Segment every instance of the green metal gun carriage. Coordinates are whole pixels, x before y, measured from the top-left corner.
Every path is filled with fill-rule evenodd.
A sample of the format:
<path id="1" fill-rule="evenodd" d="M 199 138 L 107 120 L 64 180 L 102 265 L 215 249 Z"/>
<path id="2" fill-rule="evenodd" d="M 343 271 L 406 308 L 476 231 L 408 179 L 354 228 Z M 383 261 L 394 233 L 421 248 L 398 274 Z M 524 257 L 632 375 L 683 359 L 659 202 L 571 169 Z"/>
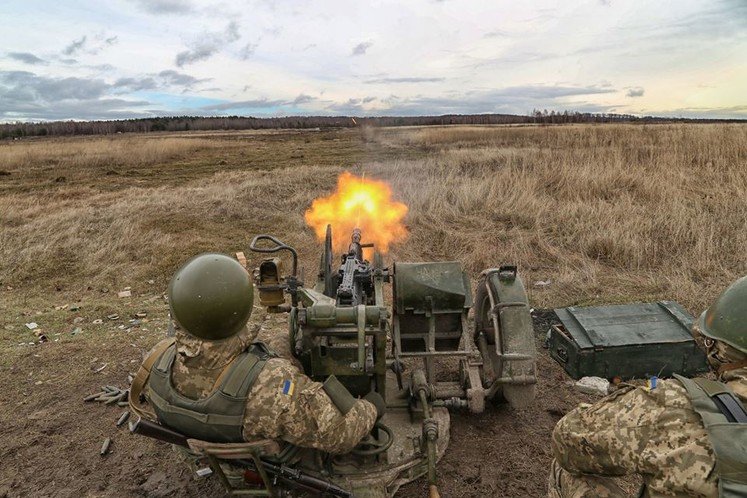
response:
<path id="1" fill-rule="evenodd" d="M 249 248 L 259 253 L 289 253 L 292 260 L 292 273 L 283 277 L 279 257 L 265 259 L 254 273 L 261 303 L 271 312 L 288 312 L 290 347 L 308 375 L 319 382 L 334 374 L 356 397 L 375 390 L 384 397 L 388 410 L 371 433 L 351 454 L 333 458 L 310 450 L 295 464 L 302 471 L 325 478 L 357 496 L 392 496 L 402 484 L 427 474 L 432 495 L 437 495 L 436 464 L 448 446 L 450 421 L 449 410 L 465 409 L 472 413 L 482 413 L 488 400 L 503 400 L 520 409 L 532 402 L 536 381 L 535 348 L 527 297 L 515 267 L 509 266 L 484 271 L 479 277 L 476 298 L 473 302 L 470 281 L 458 262 L 396 263 L 386 269 L 379 253 L 375 251 L 372 263 L 363 258 L 363 248 L 372 246 L 361 243 L 361 230 L 354 229 L 348 251 L 340 256 L 339 266 L 334 261 L 331 227 L 328 228 L 315 287 L 306 287 L 299 277 L 296 251 L 270 235 L 258 235 Z M 384 284 L 392 284 L 393 300 L 390 311 L 384 298 Z M 458 374 L 449 376 L 442 364 L 458 362 Z M 468 313 L 474 307 L 474 328 L 469 329 Z M 290 295 L 290 304 L 286 304 L 282 292 Z"/>

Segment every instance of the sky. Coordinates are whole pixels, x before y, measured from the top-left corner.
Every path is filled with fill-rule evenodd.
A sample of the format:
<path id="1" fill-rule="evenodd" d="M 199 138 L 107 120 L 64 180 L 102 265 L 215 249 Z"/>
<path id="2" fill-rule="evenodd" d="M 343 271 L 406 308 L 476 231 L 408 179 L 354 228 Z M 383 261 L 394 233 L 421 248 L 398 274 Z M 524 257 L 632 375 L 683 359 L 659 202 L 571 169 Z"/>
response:
<path id="1" fill-rule="evenodd" d="M 702 118 L 747 118 L 747 0 L 589 0 L 585 1 L 445 0 L 354 1 L 348 0 L 258 0 L 248 1 L 150 0 L 65 1 L 53 0 L 6 0 L 0 3 L 0 122 L 79 119 L 113 119 L 175 115 L 248 115 L 260 117 L 296 115 L 423 115 L 487 113 L 528 114 L 535 109 Z"/>

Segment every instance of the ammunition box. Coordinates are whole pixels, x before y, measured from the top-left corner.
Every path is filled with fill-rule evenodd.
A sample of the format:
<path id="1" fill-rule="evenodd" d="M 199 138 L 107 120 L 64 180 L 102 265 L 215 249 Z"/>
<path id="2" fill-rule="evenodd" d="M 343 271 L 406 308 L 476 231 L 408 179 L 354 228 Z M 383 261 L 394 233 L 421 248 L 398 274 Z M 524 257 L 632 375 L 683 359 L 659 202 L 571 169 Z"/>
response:
<path id="1" fill-rule="evenodd" d="M 555 310 L 561 324 L 553 325 L 548 335 L 547 342 L 551 357 L 558 361 L 572 378 L 577 379 L 587 376 L 595 376 L 610 379 L 618 377 L 624 380 L 654 376 L 670 377 L 675 373 L 685 376 L 692 376 L 708 370 L 705 355 L 697 345 L 690 332 L 693 319 L 678 303 L 670 301 L 651 303 L 594 307 L 569 307 Z"/>

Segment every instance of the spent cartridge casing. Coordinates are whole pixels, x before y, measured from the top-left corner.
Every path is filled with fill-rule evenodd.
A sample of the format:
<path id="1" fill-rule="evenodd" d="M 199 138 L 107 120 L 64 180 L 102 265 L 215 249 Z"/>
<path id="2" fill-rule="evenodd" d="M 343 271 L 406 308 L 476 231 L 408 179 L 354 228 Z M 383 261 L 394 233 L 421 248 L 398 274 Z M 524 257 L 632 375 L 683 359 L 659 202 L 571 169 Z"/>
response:
<path id="1" fill-rule="evenodd" d="M 117 420 L 116 425 L 118 427 L 124 424 L 128 419 L 130 415 L 130 411 L 128 410 L 124 412 L 123 412 L 119 419 Z"/>
<path id="2" fill-rule="evenodd" d="M 100 455 L 103 456 L 107 454 L 110 448 L 111 444 L 111 438 L 106 438 L 103 443 L 100 451 Z"/>

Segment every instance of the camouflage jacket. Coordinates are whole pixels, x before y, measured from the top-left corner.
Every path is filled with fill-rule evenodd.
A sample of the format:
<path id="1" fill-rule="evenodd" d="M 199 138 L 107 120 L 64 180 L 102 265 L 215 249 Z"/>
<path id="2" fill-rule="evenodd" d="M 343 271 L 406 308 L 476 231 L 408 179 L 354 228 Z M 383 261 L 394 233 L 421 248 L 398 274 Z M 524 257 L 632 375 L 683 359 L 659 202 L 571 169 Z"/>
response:
<path id="1" fill-rule="evenodd" d="M 372 428 L 376 419 L 376 408 L 370 403 L 360 399 L 345 416 L 335 407 L 320 383 L 311 381 L 297 366 L 293 361 L 283 358 L 275 358 L 268 361 L 248 394 L 243 425 L 243 436 L 246 441 L 265 438 L 283 440 L 298 446 L 313 448 L 336 454 L 348 453 Z M 235 336 L 219 341 L 203 341 L 190 336 L 179 329 L 175 332 L 177 352 L 172 371 L 172 381 L 175 388 L 182 394 L 193 399 L 203 397 L 212 392 L 222 371 L 251 343 L 271 335 L 276 337 L 268 342 L 271 349 L 277 345 L 281 355 L 289 351 L 287 334 L 277 334 L 277 329 L 271 321 L 262 322 L 270 327 L 264 328 L 255 322 Z"/>
<path id="2" fill-rule="evenodd" d="M 553 452 L 558 464 L 573 475 L 588 474 L 599 476 L 620 476 L 633 473 L 641 474 L 647 485 L 650 496 L 689 496 L 718 497 L 714 452 L 700 417 L 693 409 L 684 387 L 675 380 L 662 380 L 653 391 L 645 387 L 625 386 L 593 405 L 583 404 L 565 416 L 555 427 L 552 437 Z M 725 372 L 722 378 L 743 401 L 747 388 L 747 368 Z"/>

